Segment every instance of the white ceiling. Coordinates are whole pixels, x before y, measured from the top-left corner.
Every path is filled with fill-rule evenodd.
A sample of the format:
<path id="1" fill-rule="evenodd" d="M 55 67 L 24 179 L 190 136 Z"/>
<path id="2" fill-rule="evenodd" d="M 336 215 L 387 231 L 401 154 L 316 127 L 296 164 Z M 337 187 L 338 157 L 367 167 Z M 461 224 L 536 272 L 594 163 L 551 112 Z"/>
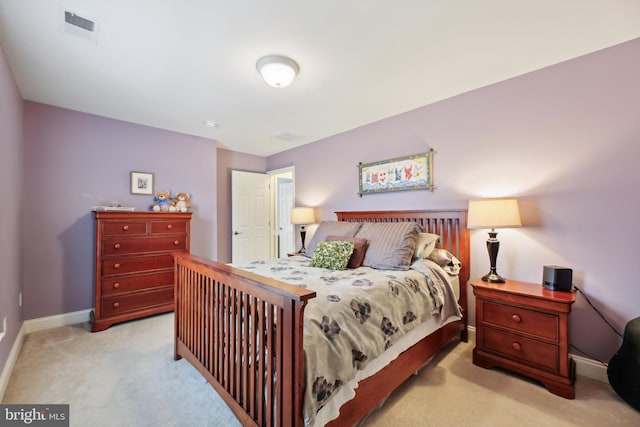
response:
<path id="1" fill-rule="evenodd" d="M 321 1 L 287 0 L 0 0 L 0 40 L 24 99 L 121 120 L 208 138 L 217 142 L 220 147 L 264 156 L 317 140 L 515 76 L 640 37 L 640 0 L 325 0 Z M 278 89 L 266 85 L 254 67 L 257 60 L 267 54 L 285 54 L 299 63 L 301 71 L 291 87 Z M 97 22 L 97 40 L 89 40 L 64 32 L 64 9 Z M 212 129 L 204 125 L 209 119 L 219 124 Z"/>

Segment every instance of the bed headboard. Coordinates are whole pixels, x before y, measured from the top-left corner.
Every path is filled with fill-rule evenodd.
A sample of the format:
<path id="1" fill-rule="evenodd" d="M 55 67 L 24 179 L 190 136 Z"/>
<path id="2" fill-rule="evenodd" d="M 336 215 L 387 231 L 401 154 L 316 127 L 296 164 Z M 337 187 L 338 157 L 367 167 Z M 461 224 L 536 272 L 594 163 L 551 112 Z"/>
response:
<path id="1" fill-rule="evenodd" d="M 440 235 L 440 240 L 438 247 L 448 250 L 462 262 L 462 268 L 459 276 L 460 284 L 460 303 L 466 314 L 466 290 L 469 279 L 470 263 L 470 250 L 469 239 L 470 234 L 467 228 L 467 209 L 455 209 L 453 210 L 421 210 L 399 211 L 341 211 L 336 213 L 338 221 L 357 222 L 414 222 L 419 223 L 423 231 Z"/>

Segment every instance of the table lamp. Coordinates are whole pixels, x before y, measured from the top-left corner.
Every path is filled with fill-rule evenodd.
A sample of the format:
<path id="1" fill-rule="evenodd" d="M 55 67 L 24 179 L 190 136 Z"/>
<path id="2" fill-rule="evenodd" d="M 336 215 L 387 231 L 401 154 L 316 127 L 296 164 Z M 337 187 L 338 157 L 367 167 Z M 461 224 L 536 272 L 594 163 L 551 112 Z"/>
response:
<path id="1" fill-rule="evenodd" d="M 489 254 L 490 264 L 490 272 L 481 278 L 484 281 L 494 283 L 504 283 L 505 279 L 498 274 L 496 268 L 496 261 L 499 248 L 499 243 L 497 236 L 496 228 L 512 228 L 521 226 L 521 222 L 517 198 L 502 198 L 500 199 L 492 199 L 470 200 L 468 210 L 468 228 L 490 228 L 489 237 L 487 241 L 487 249 Z"/>
<path id="2" fill-rule="evenodd" d="M 314 208 L 310 207 L 293 207 L 291 213 L 291 224 L 296 225 L 301 225 L 300 229 L 302 246 L 298 253 L 302 254 L 306 252 L 305 246 L 306 228 L 307 225 L 315 223 L 315 213 Z"/>

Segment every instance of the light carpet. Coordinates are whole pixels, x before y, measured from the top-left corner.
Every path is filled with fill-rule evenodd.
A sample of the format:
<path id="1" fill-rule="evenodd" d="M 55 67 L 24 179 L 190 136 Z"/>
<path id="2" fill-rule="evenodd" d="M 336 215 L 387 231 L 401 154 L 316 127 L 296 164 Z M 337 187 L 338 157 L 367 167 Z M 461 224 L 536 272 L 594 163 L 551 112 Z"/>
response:
<path id="1" fill-rule="evenodd" d="M 2 403 L 57 404 L 70 403 L 70 426 L 126 426 L 226 427 L 241 425 L 213 389 L 187 361 L 173 361 L 173 313 L 116 325 L 99 333 L 90 333 L 88 324 L 79 324 L 31 334 L 26 337 Z M 640 413 L 620 399 L 609 385 L 581 377 L 576 381 L 576 399 L 569 400 L 553 395 L 537 382 L 497 369 L 489 370 L 477 367 L 471 363 L 472 343 L 460 343 L 450 347 L 393 393 L 382 407 L 369 416 L 361 425 L 386 427 L 395 425 L 448 427 L 517 426 L 640 426 Z"/>

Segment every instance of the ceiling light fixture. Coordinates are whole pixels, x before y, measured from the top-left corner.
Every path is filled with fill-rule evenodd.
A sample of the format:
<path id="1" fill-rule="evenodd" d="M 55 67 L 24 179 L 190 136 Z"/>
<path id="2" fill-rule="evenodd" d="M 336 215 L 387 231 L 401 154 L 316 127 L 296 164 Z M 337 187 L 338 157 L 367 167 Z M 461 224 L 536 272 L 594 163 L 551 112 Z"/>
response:
<path id="1" fill-rule="evenodd" d="M 259 59 L 256 64 L 256 68 L 260 73 L 267 84 L 274 87 L 279 88 L 285 87 L 291 84 L 299 71 L 299 67 L 297 63 L 290 58 L 278 55 L 268 55 Z"/>

